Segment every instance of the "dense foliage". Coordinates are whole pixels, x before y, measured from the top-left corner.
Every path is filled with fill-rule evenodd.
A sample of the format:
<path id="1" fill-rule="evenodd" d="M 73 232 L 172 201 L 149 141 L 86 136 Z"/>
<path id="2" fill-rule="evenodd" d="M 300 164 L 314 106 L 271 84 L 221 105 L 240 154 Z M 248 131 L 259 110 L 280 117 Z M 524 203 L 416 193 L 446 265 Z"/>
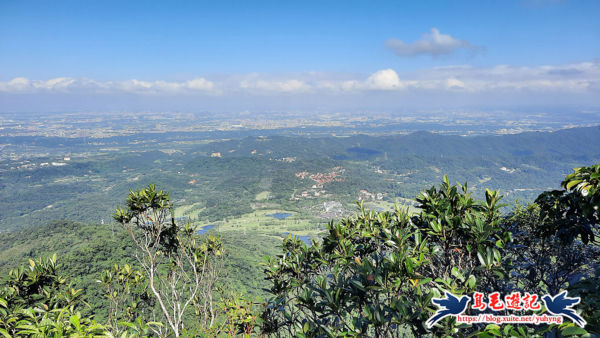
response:
<path id="1" fill-rule="evenodd" d="M 449 291 L 459 294 L 497 289 L 494 272 L 500 269 L 501 257 L 499 250 L 509 241 L 510 235 L 501 229 L 497 191 L 487 191 L 485 202 L 474 201 L 464 186 L 451 186 L 446 177 L 439 189 L 434 187 L 422 193 L 418 198 L 422 212 L 412 218 L 405 210 L 397 209 L 393 212 L 376 213 L 362 209 L 359 215 L 329 226 L 322 243 L 315 243 L 309 247 L 294 239 L 284 241 L 284 254 L 269 261 L 266 273 L 273 284 L 271 291 L 275 297 L 264 313 L 266 333 L 285 330 L 292 335 L 320 336 L 357 335 L 380 336 L 401 336 L 408 331 L 418 336 L 431 332 L 424 325 L 432 310 L 431 299 Z M 454 324 L 440 328 L 434 327 L 433 333 L 453 332 Z"/>
<path id="2" fill-rule="evenodd" d="M 567 190 L 542 194 L 539 200 L 553 197 L 552 203 L 563 211 L 563 219 L 556 213 L 550 226 L 543 205 L 518 206 L 511 214 L 502 217 L 499 212 L 501 195 L 496 191 L 486 191 L 485 201 L 475 201 L 468 192 L 466 184 L 451 186 L 446 177 L 440 186 L 425 191 L 417 198 L 421 212 L 412 216 L 405 210 L 376 213 L 362 209 L 359 215 L 329 225 L 322 243 L 314 241 L 310 247 L 296 238 L 289 238 L 283 242 L 283 254 L 268 259 L 265 272 L 271 283 L 271 298 L 263 313 L 263 333 L 299 336 L 402 336 L 408 332 L 417 336 L 479 333 L 493 335 L 501 333 L 498 325 L 458 325 L 452 318 L 429 328 L 424 323 L 434 311 L 431 299 L 449 292 L 457 295 L 470 294 L 474 291 L 491 293 L 497 291 L 506 294 L 517 291 L 555 294 L 568 288 L 586 297 L 583 315 L 591 317 L 588 332 L 600 332 L 597 324 L 599 249 L 596 243 L 591 243 L 598 233 L 597 208 L 594 195 L 598 192 L 597 166 L 589 168 L 579 168 L 562 183 L 568 189 L 577 186 L 574 193 Z M 504 334 L 514 336 L 540 335 L 545 333 L 580 334 L 587 332 L 568 321 L 558 326 L 504 326 Z M 582 211 L 586 231 L 565 238 L 564 233 L 575 227 L 569 215 Z M 565 202 L 562 196 L 582 192 L 583 200 Z"/>
<path id="3" fill-rule="evenodd" d="M 106 334 L 104 327 L 88 317 L 82 317 L 78 310 L 83 305 L 80 300 L 81 290 L 73 288 L 57 271 L 57 258 L 54 256 L 48 259 L 30 260 L 28 267 L 22 267 L 10 271 L 9 278 L 0 291 L 0 333 L 6 337 L 18 336 L 37 337 L 63 337 L 74 336 L 89 337 Z"/>

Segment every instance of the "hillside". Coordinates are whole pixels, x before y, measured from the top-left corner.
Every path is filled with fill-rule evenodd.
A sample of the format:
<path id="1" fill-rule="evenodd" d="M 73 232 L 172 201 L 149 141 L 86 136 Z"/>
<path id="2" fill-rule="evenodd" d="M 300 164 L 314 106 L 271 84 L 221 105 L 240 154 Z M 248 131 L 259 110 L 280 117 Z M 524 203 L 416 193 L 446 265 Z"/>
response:
<path id="1" fill-rule="evenodd" d="M 49 141 L 38 137 L 4 137 L 2 142 L 22 144 L 24 153 L 23 158 L 0 161 L 0 231 L 39 226 L 55 219 L 85 222 L 109 222 L 111 213 L 119 199 L 132 189 L 155 183 L 177 195 L 176 204 L 200 226 L 246 215 L 259 210 L 298 212 L 298 221 L 315 223 L 327 218 L 320 209 L 324 202 L 342 203 L 341 214 L 353 211 L 353 202 L 361 197 L 362 192 L 383 195 L 375 207 L 382 208 L 412 198 L 424 187 L 439 181 L 444 172 L 453 181 L 468 181 L 476 196 L 481 197 L 486 188 L 501 189 L 511 202 L 517 199 L 529 202 L 542 191 L 553 187 L 573 167 L 592 164 L 600 160 L 600 130 L 596 127 L 569 129 L 552 132 L 534 132 L 510 135 L 462 137 L 419 132 L 407 135 L 383 136 L 356 135 L 347 137 L 257 136 L 235 139 L 236 133 L 221 133 L 219 137 L 231 137 L 230 140 L 211 139 L 209 134 L 159 134 L 101 139 L 93 142 L 84 142 L 80 139 L 54 138 Z M 297 173 L 324 175 L 339 167 L 344 170 L 336 180 L 326 183 L 323 189 L 314 188 L 316 180 L 296 177 Z M 63 154 L 69 149 L 68 162 Z"/>

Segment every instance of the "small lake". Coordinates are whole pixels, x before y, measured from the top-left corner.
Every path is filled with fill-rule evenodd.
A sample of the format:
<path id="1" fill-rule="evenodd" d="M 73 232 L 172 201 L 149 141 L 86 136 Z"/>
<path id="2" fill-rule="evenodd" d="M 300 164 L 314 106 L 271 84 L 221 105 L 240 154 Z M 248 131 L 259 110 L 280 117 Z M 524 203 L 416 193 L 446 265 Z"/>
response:
<path id="1" fill-rule="evenodd" d="M 268 217 L 272 217 L 278 219 L 284 219 L 291 216 L 291 213 L 275 213 L 273 214 L 269 214 L 265 215 Z"/>
<path id="2" fill-rule="evenodd" d="M 215 224 L 212 224 L 204 226 L 197 231 L 197 234 L 203 234 L 205 233 L 216 226 Z"/>
<path id="3" fill-rule="evenodd" d="M 292 237 L 297 237 L 306 244 L 306 245 L 311 246 L 311 238 L 308 236 L 296 235 L 292 233 L 291 232 Z M 286 237 L 291 234 L 287 232 L 285 232 L 282 234 Z"/>

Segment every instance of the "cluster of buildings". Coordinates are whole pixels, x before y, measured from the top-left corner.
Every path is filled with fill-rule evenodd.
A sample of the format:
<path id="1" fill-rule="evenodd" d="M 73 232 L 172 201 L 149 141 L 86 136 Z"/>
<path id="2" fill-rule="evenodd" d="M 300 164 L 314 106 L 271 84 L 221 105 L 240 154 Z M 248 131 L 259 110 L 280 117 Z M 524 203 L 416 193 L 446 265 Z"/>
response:
<path id="1" fill-rule="evenodd" d="M 358 196 L 358 201 L 375 200 L 383 200 L 383 199 L 386 194 L 382 193 L 375 193 L 369 192 L 365 189 L 361 189 Z"/>

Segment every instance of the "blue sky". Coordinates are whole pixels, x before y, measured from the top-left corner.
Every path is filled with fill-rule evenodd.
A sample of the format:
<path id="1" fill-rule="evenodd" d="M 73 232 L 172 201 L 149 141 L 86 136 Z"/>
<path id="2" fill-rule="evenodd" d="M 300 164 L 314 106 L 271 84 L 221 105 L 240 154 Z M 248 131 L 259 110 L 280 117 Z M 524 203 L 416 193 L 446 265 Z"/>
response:
<path id="1" fill-rule="evenodd" d="M 169 99 L 181 98 L 181 109 L 218 109 L 220 102 L 228 104 L 229 109 L 245 109 L 242 103 L 231 107 L 231 99 L 250 102 L 254 109 L 275 109 L 270 103 L 288 97 L 280 109 L 287 109 L 294 100 L 321 102 L 340 101 L 339 109 L 352 102 L 348 96 L 364 102 L 388 102 L 391 110 L 398 99 L 410 106 L 427 105 L 431 94 L 439 98 L 439 104 L 478 104 L 500 102 L 519 104 L 544 102 L 547 98 L 566 104 L 578 102 L 593 104 L 599 103 L 600 9 L 600 1 L 539 0 L 497 1 L 156 1 L 0 1 L 0 110 L 19 110 L 51 108 L 69 109 L 68 99 L 77 98 L 89 110 L 102 110 L 105 99 L 121 102 L 121 109 L 135 109 L 140 96 L 167 108 Z M 72 109 L 82 109 L 81 103 L 72 105 Z"/>

